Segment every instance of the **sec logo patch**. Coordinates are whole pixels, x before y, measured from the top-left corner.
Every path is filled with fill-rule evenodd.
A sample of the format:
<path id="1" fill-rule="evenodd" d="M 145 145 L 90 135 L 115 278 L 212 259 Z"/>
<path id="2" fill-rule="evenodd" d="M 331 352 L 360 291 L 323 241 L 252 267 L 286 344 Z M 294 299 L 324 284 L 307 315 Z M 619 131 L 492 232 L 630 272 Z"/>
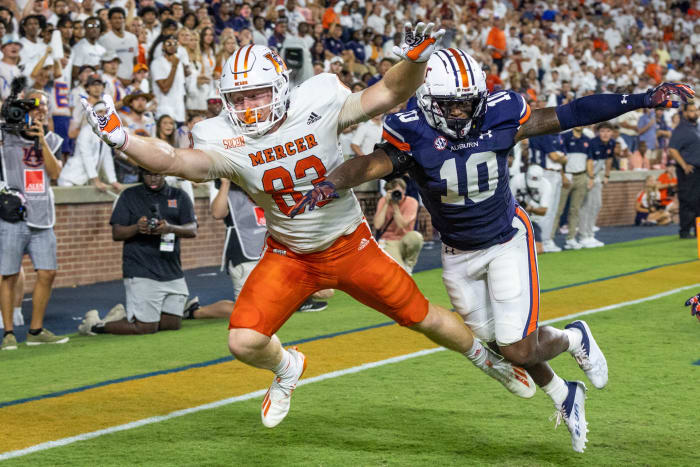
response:
<path id="1" fill-rule="evenodd" d="M 447 146 L 447 141 L 444 137 L 440 136 L 438 136 L 434 141 L 434 148 L 441 151 L 445 149 Z"/>

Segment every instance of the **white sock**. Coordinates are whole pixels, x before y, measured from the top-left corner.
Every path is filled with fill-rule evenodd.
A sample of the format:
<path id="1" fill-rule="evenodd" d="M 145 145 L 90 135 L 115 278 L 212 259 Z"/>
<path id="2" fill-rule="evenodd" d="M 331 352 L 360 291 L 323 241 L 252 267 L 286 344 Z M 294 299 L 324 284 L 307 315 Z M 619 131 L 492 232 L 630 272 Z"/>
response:
<path id="1" fill-rule="evenodd" d="M 570 328 L 568 329 L 564 329 L 563 331 L 567 336 L 569 342 L 568 351 L 571 352 L 581 346 L 583 334 L 579 329 L 575 328 Z"/>
<path id="2" fill-rule="evenodd" d="M 553 378 L 549 383 L 542 387 L 542 390 L 553 400 L 554 404 L 558 407 L 563 403 L 566 398 L 568 394 L 568 387 L 563 379 L 558 376 L 559 375 L 554 374 Z"/>
<path id="3" fill-rule="evenodd" d="M 468 351 L 463 354 L 478 367 L 482 367 L 487 357 L 487 351 L 481 341 L 477 339 L 474 339 L 472 348 Z"/>
<path id="4" fill-rule="evenodd" d="M 289 372 L 293 369 L 293 363 L 291 354 L 285 349 L 282 349 L 282 358 L 278 365 L 271 370 L 277 375 L 277 376 L 281 378 L 285 378 Z"/>
<path id="5" fill-rule="evenodd" d="M 13 314 L 13 321 L 15 326 L 23 326 L 24 324 L 24 318 L 22 314 L 22 310 L 21 306 L 19 307 L 14 307 Z"/>

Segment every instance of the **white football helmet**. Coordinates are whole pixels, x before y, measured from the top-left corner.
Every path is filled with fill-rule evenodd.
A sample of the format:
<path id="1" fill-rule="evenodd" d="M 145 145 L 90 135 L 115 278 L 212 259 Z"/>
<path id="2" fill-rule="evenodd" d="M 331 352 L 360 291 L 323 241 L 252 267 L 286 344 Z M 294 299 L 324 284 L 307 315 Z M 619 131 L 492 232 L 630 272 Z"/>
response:
<path id="1" fill-rule="evenodd" d="M 219 90 L 226 110 L 233 125 L 240 129 L 243 134 L 254 136 L 260 136 L 264 134 L 277 122 L 285 116 L 289 103 L 289 72 L 285 63 L 278 53 L 266 46 L 250 44 L 239 49 L 226 61 L 219 84 Z M 236 112 L 233 101 L 235 93 L 243 91 L 270 87 L 272 91 L 272 98 L 269 104 Z"/>
<path id="2" fill-rule="evenodd" d="M 417 102 L 424 114 L 429 125 L 453 138 L 463 138 L 476 126 L 486 110 L 486 98 L 488 94 L 485 74 L 474 58 L 463 51 L 455 48 L 449 48 L 434 52 L 428 61 L 424 83 L 416 92 Z M 453 118 L 449 116 L 451 108 L 456 105 L 463 106 L 469 118 Z"/>

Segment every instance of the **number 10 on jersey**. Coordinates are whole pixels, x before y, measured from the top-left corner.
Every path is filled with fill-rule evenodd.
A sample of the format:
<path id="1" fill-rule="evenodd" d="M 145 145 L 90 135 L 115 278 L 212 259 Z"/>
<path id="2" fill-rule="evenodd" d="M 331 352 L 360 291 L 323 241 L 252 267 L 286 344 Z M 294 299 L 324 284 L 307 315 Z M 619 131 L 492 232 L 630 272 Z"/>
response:
<path id="1" fill-rule="evenodd" d="M 499 178 L 498 163 L 495 152 L 489 151 L 469 155 L 463 168 L 457 166 L 463 162 L 458 161 L 456 157 L 445 161 L 440 169 L 440 178 L 446 182 L 446 194 L 441 196 L 441 202 L 448 204 L 465 204 L 465 197 L 475 204 L 483 201 L 493 196 L 497 187 Z M 466 178 L 466 183 L 462 182 L 462 187 L 466 186 L 466 191 L 460 188 L 460 179 Z"/>

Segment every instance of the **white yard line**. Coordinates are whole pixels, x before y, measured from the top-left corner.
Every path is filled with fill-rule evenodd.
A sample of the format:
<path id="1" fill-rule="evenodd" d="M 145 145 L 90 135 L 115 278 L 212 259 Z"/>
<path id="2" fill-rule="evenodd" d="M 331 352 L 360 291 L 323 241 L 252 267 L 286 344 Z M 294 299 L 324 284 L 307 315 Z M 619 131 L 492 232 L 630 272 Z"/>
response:
<path id="1" fill-rule="evenodd" d="M 194 407 L 176 411 L 160 416 L 151 417 L 121 425 L 35 445 L 20 450 L 10 451 L 0 454 L 0 461 L 38 452 L 56 447 L 65 446 L 78 441 L 86 440 L 113 433 L 164 421 L 205 410 L 217 408 L 234 403 L 264 396 L 267 389 L 263 389 L 242 395 Z M 300 386 L 335 378 L 394 363 L 446 350 L 442 347 L 425 350 L 332 372 L 301 380 L 297 386 Z M 694 289 L 700 287 L 700 283 L 678 288 L 636 300 L 628 301 L 544 321 L 539 324 L 550 324 L 562 320 L 575 318 L 604 311 L 612 310 L 660 298 L 680 292 L 687 289 Z"/>

